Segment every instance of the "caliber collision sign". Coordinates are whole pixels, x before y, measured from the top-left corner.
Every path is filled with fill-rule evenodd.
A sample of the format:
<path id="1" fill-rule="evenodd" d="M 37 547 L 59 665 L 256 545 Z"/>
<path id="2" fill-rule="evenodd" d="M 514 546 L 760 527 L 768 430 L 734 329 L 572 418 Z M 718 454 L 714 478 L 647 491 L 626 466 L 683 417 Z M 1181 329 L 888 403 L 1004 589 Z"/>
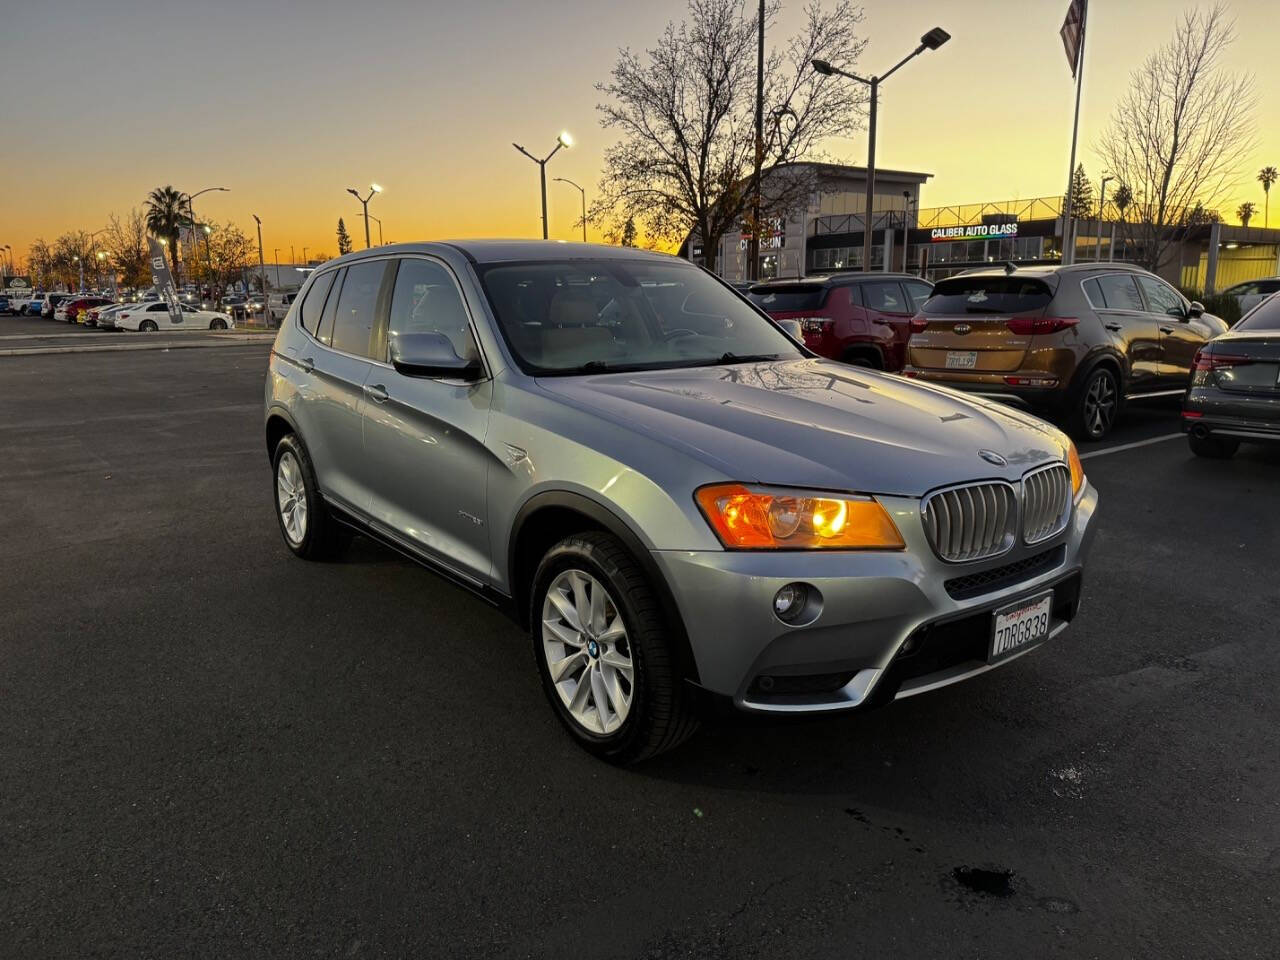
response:
<path id="1" fill-rule="evenodd" d="M 166 303 L 171 323 L 182 324 L 183 318 L 179 298 L 166 260 L 164 248 L 154 236 L 150 241 L 150 257 L 152 277 L 152 283 Z"/>

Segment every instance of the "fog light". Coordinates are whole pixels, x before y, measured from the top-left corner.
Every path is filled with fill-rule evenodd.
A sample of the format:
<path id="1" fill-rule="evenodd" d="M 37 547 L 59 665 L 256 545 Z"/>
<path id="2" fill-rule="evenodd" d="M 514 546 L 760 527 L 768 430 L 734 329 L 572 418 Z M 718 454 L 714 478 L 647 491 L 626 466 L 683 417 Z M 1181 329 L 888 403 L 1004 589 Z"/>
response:
<path id="1" fill-rule="evenodd" d="M 780 588 L 773 599 L 773 606 L 776 617 L 784 621 L 789 621 L 796 618 L 803 611 L 807 597 L 807 590 L 804 584 L 797 583 L 791 583 Z"/>

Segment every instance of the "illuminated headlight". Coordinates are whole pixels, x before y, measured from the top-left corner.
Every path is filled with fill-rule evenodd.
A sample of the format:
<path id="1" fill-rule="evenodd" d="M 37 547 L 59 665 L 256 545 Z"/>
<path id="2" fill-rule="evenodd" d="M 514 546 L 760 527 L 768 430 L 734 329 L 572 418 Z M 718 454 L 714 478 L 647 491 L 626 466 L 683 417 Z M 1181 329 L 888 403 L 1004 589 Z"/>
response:
<path id="1" fill-rule="evenodd" d="M 696 500 L 706 519 L 724 546 L 731 549 L 772 550 L 796 550 L 819 549 L 854 550 L 864 549 L 901 550 L 906 545 L 886 510 L 872 497 L 845 494 L 819 494 L 771 488 L 757 488 L 729 482 L 703 487 L 696 492 Z"/>

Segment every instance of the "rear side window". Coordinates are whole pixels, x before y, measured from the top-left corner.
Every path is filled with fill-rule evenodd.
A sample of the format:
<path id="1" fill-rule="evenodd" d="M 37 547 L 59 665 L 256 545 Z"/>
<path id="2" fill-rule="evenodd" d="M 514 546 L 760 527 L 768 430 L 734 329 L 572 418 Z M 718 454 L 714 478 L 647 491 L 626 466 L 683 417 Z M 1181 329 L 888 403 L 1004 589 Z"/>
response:
<path id="1" fill-rule="evenodd" d="M 1095 309 L 1123 310 L 1143 312 L 1145 309 L 1133 277 L 1129 275 L 1122 274 L 1098 277 L 1087 281 L 1084 286 L 1087 297 Z"/>
<path id="2" fill-rule="evenodd" d="M 749 293 L 749 298 L 758 306 L 767 312 L 789 312 L 819 310 L 823 305 L 828 287 L 821 284 L 788 284 L 784 286 L 771 287 L 767 285 L 753 287 Z"/>
<path id="3" fill-rule="evenodd" d="M 348 267 L 338 299 L 333 321 L 333 332 L 330 344 L 334 349 L 361 356 L 370 356 L 378 299 L 388 262 L 379 260 L 354 264 Z"/>
<path id="4" fill-rule="evenodd" d="M 922 312 L 928 315 L 947 315 L 1024 313 L 1044 309 L 1052 299 L 1052 292 L 1046 283 L 1040 279 L 1012 276 L 960 276 L 942 280 L 933 288 L 932 295 L 923 305 Z"/>
<path id="5" fill-rule="evenodd" d="M 316 277 L 308 293 L 299 310 L 299 323 L 313 335 L 317 335 L 321 316 L 326 299 L 337 271 L 330 271 Z M 291 302 L 291 296 L 286 296 L 286 303 Z"/>
<path id="6" fill-rule="evenodd" d="M 1280 296 L 1270 296 L 1249 313 L 1235 326 L 1234 330 L 1246 330 L 1258 332 L 1280 332 Z"/>
<path id="7" fill-rule="evenodd" d="M 865 305 L 868 309 L 890 313 L 906 313 L 908 309 L 902 289 L 897 282 L 888 282 L 878 281 L 860 284 Z"/>

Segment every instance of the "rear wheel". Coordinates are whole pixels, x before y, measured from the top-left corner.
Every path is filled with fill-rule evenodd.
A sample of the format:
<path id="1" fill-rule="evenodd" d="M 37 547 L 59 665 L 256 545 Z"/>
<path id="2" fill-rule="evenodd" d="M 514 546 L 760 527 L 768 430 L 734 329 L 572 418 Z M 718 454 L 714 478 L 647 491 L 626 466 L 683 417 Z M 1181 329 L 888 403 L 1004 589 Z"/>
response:
<path id="1" fill-rule="evenodd" d="M 158 328 L 157 324 L 153 321 L 149 320 L 143 320 L 139 326 L 139 330 L 143 332 L 156 332 Z"/>
<path id="2" fill-rule="evenodd" d="M 1191 452 L 1199 457 L 1211 459 L 1231 459 L 1236 453 L 1240 445 L 1240 441 L 1232 439 L 1216 438 L 1210 436 L 1198 437 L 1191 433 L 1188 438 Z"/>
<path id="3" fill-rule="evenodd" d="M 530 614 L 535 658 L 547 697 L 562 723 L 584 748 L 613 763 L 635 763 L 678 745 L 696 730 L 697 722 L 668 641 L 670 632 L 649 581 L 623 544 L 608 533 L 588 532 L 567 538 L 546 553 L 534 578 Z"/>
<path id="4" fill-rule="evenodd" d="M 1080 439 L 1099 440 L 1106 436 L 1112 428 L 1119 412 L 1121 399 L 1118 380 L 1115 374 L 1109 367 L 1101 366 L 1090 371 L 1079 389 L 1071 411 L 1071 432 Z"/>
<path id="5" fill-rule="evenodd" d="M 319 491 L 313 467 L 305 448 L 294 434 L 287 434 L 277 444 L 273 459 L 275 482 L 275 507 L 280 530 L 286 544 L 295 555 L 307 560 L 328 560 L 339 556 L 350 541 L 350 533 L 329 515 Z"/>
<path id="6" fill-rule="evenodd" d="M 878 355 L 864 350 L 854 350 L 845 354 L 843 360 L 846 364 L 871 369 L 882 369 L 883 366 Z"/>

